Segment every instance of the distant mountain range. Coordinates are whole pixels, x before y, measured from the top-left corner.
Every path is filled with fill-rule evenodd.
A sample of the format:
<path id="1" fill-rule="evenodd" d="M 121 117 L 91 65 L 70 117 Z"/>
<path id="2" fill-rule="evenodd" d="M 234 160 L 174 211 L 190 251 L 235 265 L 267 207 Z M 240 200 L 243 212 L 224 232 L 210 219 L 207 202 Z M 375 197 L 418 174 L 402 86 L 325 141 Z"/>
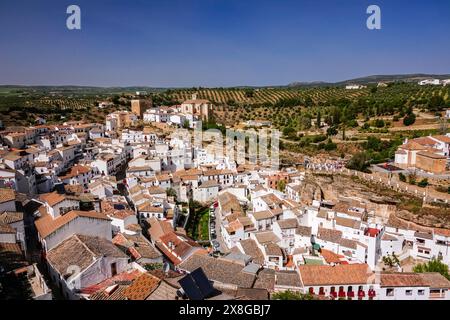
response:
<path id="1" fill-rule="evenodd" d="M 349 84 L 375 84 L 379 82 L 392 82 L 396 81 L 411 82 L 417 82 L 421 80 L 432 78 L 437 79 L 450 79 L 450 74 L 423 74 L 419 73 L 417 74 L 387 75 L 374 75 L 336 82 L 313 81 L 311 82 L 294 82 L 287 85 L 259 86 L 242 86 L 228 87 L 231 88 L 239 88 L 243 89 L 248 88 L 261 88 L 312 87 L 341 86 Z M 68 92 L 87 91 L 115 93 L 125 91 L 127 92 L 140 91 L 159 92 L 168 89 L 185 89 L 187 88 L 173 87 L 163 88 L 159 87 L 135 86 L 119 87 L 82 86 L 73 85 L 53 86 L 36 86 L 14 85 L 0 85 L 0 88 L 21 89 L 45 91 L 70 91 Z"/>
<path id="2" fill-rule="evenodd" d="M 439 74 L 441 75 L 433 74 L 404 74 L 402 75 L 374 75 L 352 79 L 347 80 L 338 82 L 325 82 L 321 81 L 309 82 L 295 82 L 288 84 L 288 87 L 299 87 L 330 86 L 338 86 L 350 84 L 375 84 L 381 82 L 393 82 L 397 81 L 410 82 L 417 82 L 422 80 L 431 78 L 436 79 L 450 79 L 450 74 Z"/>

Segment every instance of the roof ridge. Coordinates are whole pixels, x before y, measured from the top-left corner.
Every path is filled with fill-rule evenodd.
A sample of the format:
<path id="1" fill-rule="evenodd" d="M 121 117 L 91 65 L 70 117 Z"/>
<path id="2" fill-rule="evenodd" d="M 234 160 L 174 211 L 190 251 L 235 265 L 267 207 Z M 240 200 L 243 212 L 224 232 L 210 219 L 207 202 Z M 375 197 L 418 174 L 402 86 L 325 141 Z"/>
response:
<path id="1" fill-rule="evenodd" d="M 74 234 L 74 235 L 83 246 L 91 253 L 97 258 L 97 255 L 78 237 L 82 234 Z M 87 235 L 86 237 L 88 237 Z"/>

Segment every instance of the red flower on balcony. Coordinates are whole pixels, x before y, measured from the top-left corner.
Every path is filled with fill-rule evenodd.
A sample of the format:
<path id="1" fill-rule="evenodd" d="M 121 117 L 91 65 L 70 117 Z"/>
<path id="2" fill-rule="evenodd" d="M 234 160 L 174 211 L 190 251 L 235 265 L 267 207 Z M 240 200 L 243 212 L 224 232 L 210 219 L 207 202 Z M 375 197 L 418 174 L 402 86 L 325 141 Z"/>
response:
<path id="1" fill-rule="evenodd" d="M 355 296 L 354 291 L 349 291 L 348 293 L 347 291 L 347 296 L 350 297 L 354 297 Z"/>
<path id="2" fill-rule="evenodd" d="M 337 296 L 337 294 L 334 290 L 333 292 L 330 292 L 330 295 L 334 298 L 338 297 Z"/>
<path id="3" fill-rule="evenodd" d="M 344 291 L 340 291 L 339 293 L 339 297 L 346 297 L 346 293 Z"/>
<path id="4" fill-rule="evenodd" d="M 362 297 L 360 298 L 365 297 L 365 292 L 363 290 L 359 290 L 358 293 L 358 297 Z"/>
<path id="5" fill-rule="evenodd" d="M 371 289 L 370 289 L 368 293 L 368 296 L 371 297 L 375 297 L 376 295 L 375 290 Z"/>

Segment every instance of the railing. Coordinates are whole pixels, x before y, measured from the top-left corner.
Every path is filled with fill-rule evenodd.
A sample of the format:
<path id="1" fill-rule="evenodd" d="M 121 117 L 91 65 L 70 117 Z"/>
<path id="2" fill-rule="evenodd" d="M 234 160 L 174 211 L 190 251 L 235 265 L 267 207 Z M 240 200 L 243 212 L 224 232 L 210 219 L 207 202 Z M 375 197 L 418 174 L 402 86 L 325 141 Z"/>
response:
<path id="1" fill-rule="evenodd" d="M 432 299 L 444 299 L 445 297 L 445 293 L 430 293 L 430 294 L 429 298 Z"/>

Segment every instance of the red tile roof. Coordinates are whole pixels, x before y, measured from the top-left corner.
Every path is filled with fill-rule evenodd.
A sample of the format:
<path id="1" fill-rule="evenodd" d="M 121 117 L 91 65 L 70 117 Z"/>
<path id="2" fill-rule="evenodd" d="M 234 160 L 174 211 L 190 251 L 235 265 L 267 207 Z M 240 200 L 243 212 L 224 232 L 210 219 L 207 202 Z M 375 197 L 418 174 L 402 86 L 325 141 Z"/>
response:
<path id="1" fill-rule="evenodd" d="M 45 238 L 66 224 L 73 220 L 81 217 L 88 218 L 106 220 L 111 220 L 107 216 L 102 213 L 99 213 L 95 211 L 77 211 L 73 210 L 62 216 L 59 216 L 55 219 L 50 215 L 47 214 L 35 221 L 36 227 L 41 238 Z"/>
<path id="2" fill-rule="evenodd" d="M 321 265 L 303 265 L 299 266 L 300 277 L 304 286 L 334 285 L 366 284 L 369 279 L 373 274 L 367 264 L 344 264 L 333 266 Z"/>

